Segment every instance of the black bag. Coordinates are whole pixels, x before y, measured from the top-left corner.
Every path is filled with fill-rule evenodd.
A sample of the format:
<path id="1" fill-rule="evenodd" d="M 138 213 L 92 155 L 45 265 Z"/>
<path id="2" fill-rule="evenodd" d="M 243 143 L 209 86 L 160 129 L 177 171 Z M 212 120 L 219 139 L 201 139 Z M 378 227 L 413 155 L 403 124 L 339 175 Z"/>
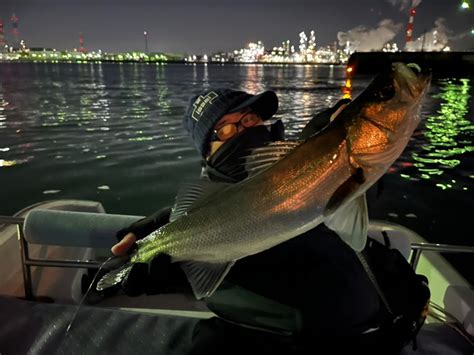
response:
<path id="1" fill-rule="evenodd" d="M 373 334 L 368 334 L 372 341 L 383 343 L 385 348 L 399 351 L 412 340 L 416 349 L 416 335 L 426 319 L 430 294 L 427 277 L 416 274 L 408 262 L 398 250 L 390 248 L 374 240 L 369 238 L 365 249 L 358 254 L 359 258 L 385 306 L 385 310 L 380 314 Z"/>

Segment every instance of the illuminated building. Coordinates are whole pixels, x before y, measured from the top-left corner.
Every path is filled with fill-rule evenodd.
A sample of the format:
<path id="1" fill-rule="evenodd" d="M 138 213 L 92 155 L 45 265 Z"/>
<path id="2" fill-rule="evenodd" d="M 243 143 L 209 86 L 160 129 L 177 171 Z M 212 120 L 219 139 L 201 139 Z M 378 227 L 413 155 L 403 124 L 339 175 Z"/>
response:
<path id="1" fill-rule="evenodd" d="M 299 49 L 299 53 L 300 57 L 298 61 L 301 62 L 305 62 L 306 60 L 306 52 L 308 41 L 308 39 L 304 31 L 299 34 L 300 39 L 299 44 L 300 42 Z"/>
<path id="2" fill-rule="evenodd" d="M 316 51 L 316 44 L 315 31 L 311 30 L 310 35 L 308 42 L 308 46 L 306 52 L 306 61 L 309 62 L 313 62 L 315 61 Z"/>
<path id="3" fill-rule="evenodd" d="M 29 51 L 29 49 L 28 49 L 24 40 L 21 40 L 20 42 L 19 51 L 23 54 L 27 54 Z"/>
<path id="4" fill-rule="evenodd" d="M 396 43 L 386 43 L 382 49 L 383 52 L 398 52 L 399 50 L 399 49 Z"/>
<path id="5" fill-rule="evenodd" d="M 211 56 L 211 62 L 220 62 L 218 63 L 232 62 L 234 61 L 234 57 L 233 53 L 225 52 L 219 52 L 212 55 Z"/>
<path id="6" fill-rule="evenodd" d="M 236 61 L 240 62 L 249 63 L 257 62 L 261 60 L 263 56 L 265 51 L 263 43 L 260 41 L 256 42 L 258 43 L 249 43 L 247 48 L 244 48 L 237 51 L 234 51 Z"/>

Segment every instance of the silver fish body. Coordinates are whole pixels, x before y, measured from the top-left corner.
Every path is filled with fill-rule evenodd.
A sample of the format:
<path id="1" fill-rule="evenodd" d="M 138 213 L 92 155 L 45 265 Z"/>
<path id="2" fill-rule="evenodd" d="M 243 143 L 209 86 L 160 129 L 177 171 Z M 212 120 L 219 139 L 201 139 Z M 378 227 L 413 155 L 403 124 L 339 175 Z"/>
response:
<path id="1" fill-rule="evenodd" d="M 205 198 L 183 215 L 138 242 L 138 249 L 131 257 L 130 262 L 148 262 L 159 253 L 169 254 L 173 261 L 201 263 L 208 265 L 232 265 L 236 260 L 260 252 L 299 235 L 332 218 L 346 206 L 359 197 L 382 176 L 402 152 L 419 121 L 419 109 L 421 100 L 429 84 L 429 77 L 418 74 L 404 64 L 394 63 L 392 72 L 379 76 L 349 105 L 323 133 L 310 137 L 269 168 L 245 180 L 225 188 Z M 121 270 L 104 277 L 98 285 L 99 290 L 121 281 L 131 267 L 129 263 Z M 219 281 L 214 282 L 213 289 L 206 292 L 197 292 L 192 279 L 190 281 L 198 298 L 212 293 Z M 361 249 L 360 245 L 352 246 L 356 249 Z"/>

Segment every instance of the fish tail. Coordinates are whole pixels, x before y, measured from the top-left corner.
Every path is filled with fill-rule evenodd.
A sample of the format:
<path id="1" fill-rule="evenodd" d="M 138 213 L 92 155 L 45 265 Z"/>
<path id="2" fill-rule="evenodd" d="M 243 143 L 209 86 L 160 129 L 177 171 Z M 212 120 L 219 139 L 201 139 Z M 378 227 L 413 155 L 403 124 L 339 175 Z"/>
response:
<path id="1" fill-rule="evenodd" d="M 123 281 L 128 274 L 129 274 L 131 269 L 134 263 L 128 262 L 127 263 L 116 269 L 109 272 L 102 277 L 98 283 L 96 287 L 97 291 L 102 291 L 119 283 Z"/>

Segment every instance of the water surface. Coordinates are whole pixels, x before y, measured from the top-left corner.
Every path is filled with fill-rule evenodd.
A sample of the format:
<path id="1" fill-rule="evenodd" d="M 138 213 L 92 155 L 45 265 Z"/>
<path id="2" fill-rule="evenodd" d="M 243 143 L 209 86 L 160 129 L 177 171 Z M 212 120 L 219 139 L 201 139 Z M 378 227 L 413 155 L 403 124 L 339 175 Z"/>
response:
<path id="1" fill-rule="evenodd" d="M 100 201 L 109 213 L 146 215 L 161 207 L 172 204 L 177 190 L 183 181 L 199 174 L 199 157 L 190 139 L 182 128 L 182 120 L 189 98 L 204 88 L 215 87 L 228 87 L 257 93 L 266 90 L 275 90 L 281 102 L 276 117 L 283 120 L 287 128 L 287 137 L 293 139 L 313 114 L 333 104 L 342 97 L 341 87 L 345 84 L 343 67 L 331 66 L 225 65 L 67 64 L 0 64 L 0 214 L 10 215 L 30 204 L 49 199 L 87 199 Z M 474 166 L 473 139 L 473 78 L 439 78 L 434 80 L 422 109 L 423 120 L 403 154 L 384 178 L 384 191 L 377 197 L 375 188 L 369 191 L 369 208 L 371 218 L 383 219 L 403 224 L 413 229 L 432 242 L 472 245 L 472 226 Z M 450 258 L 473 283 L 473 257 Z M 369 82 L 368 78 L 355 78 L 353 95 L 357 95 Z"/>

